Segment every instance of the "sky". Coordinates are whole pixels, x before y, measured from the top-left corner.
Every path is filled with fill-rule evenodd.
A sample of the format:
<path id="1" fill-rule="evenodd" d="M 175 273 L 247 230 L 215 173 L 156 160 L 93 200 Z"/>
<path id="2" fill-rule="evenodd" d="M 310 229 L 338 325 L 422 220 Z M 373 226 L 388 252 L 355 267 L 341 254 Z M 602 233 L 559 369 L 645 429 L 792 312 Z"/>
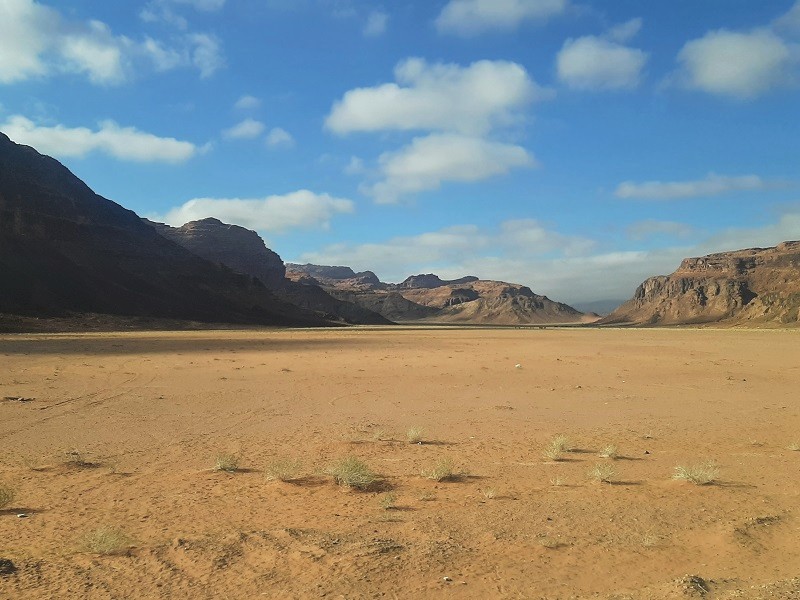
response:
<path id="1" fill-rule="evenodd" d="M 684 257 L 800 239 L 800 0 L 673 0 L 660 2 L 581 0 L 131 0 L 0 0 L 0 132 L 59 159 L 98 193 L 146 217 L 174 225 L 211 216 L 256 230 L 286 262 L 346 265 L 375 272 L 383 281 L 400 281 L 410 274 L 434 272 L 446 279 L 470 275 L 525 284 L 538 293 L 573 304 L 627 299 L 647 276 L 672 272 Z"/>

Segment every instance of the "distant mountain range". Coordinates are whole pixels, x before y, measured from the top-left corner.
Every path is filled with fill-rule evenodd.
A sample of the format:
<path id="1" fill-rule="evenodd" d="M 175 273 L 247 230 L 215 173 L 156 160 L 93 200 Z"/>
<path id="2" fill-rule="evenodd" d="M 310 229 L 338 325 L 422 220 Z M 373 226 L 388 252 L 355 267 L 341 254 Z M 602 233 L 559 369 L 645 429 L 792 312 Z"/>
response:
<path id="1" fill-rule="evenodd" d="M 135 318 L 137 327 L 159 319 L 213 323 L 302 326 L 343 324 L 436 323 L 516 325 L 537 324 L 671 325 L 708 323 L 797 325 L 800 320 L 800 242 L 785 242 L 774 248 L 741 250 L 685 260 L 673 275 L 648 278 L 636 291 L 633 298 L 603 317 L 552 300 L 518 284 L 467 277 L 446 281 L 433 274 L 412 275 L 399 284 L 384 283 L 371 271 L 356 272 L 346 266 L 284 264 L 255 231 L 209 218 L 174 227 L 149 221 L 95 193 L 57 161 L 23 145 L 17 145 L 0 132 L 0 327 L 11 318 L 75 318 L 94 314 L 106 318 Z M 604 313 L 612 309 L 606 302 L 582 307 Z"/>

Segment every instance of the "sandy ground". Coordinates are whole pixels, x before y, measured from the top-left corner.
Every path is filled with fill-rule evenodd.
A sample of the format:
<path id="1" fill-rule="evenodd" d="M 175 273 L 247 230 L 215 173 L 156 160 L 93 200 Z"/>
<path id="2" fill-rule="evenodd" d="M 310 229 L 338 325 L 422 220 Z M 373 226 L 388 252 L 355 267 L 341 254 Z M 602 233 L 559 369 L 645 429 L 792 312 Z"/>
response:
<path id="1" fill-rule="evenodd" d="M 0 576 L 0 598 L 628 598 L 800 598 L 800 452 L 788 448 L 800 442 L 800 332 L 743 330 L 644 330 L 351 329 L 339 330 L 33 335 L 0 335 L 0 482 L 16 489 L 16 499 L 0 513 L 0 558 L 11 559 L 17 572 Z M 337 458 L 353 455 L 384 477 L 378 489 L 362 492 L 335 485 L 325 471 Z M 675 466 L 715 460 L 720 470 L 718 483 L 701 486 L 671 479 Z M 118 529 L 128 536 L 111 556 L 89 552 L 85 536 L 101 527 Z M 542 450 L 557 433 L 569 436 L 576 449 L 559 462 L 543 458 Z M 265 474 L 276 460 L 300 459 L 296 482 L 270 481 Z M 461 476 L 439 483 L 420 475 L 448 458 Z M 237 454 L 240 468 L 235 474 L 212 470 L 218 453 Z M 586 474 L 597 463 L 613 465 L 613 483 L 592 482 Z M 424 427 L 423 444 L 408 443 L 408 428 Z M 597 455 L 608 444 L 618 447 L 616 461 Z M 75 450 L 86 464 L 68 460 Z"/>

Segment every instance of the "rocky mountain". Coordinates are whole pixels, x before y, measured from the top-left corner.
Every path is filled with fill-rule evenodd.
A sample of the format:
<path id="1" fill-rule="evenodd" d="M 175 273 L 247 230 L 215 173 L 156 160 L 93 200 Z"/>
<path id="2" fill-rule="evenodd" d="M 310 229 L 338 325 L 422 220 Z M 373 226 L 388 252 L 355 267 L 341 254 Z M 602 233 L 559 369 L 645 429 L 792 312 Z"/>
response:
<path id="1" fill-rule="evenodd" d="M 257 232 L 235 225 L 226 224 L 214 218 L 207 218 L 187 223 L 177 228 L 161 223 L 143 220 L 163 236 L 199 256 L 216 264 L 223 265 L 235 271 L 258 279 L 277 296 L 283 300 L 328 320 L 357 324 L 390 324 L 389 320 L 379 314 L 361 306 L 334 297 L 325 291 L 311 277 L 298 283 L 285 278 L 286 267 L 278 254 L 268 248 Z M 348 270 L 340 274 L 357 276 Z M 371 274 L 376 282 L 377 277 Z"/>
<path id="2" fill-rule="evenodd" d="M 55 159 L 40 154 L 32 148 L 16 144 L 0 132 L 0 313 L 37 316 L 84 315 L 90 313 L 132 317 L 271 325 L 325 324 L 322 319 L 279 299 L 258 280 L 205 260 L 161 236 L 134 213 L 97 194 Z"/>
<path id="3" fill-rule="evenodd" d="M 420 322 L 497 324 L 514 325 L 588 322 L 596 319 L 596 315 L 586 315 L 566 305 L 536 294 L 524 286 L 502 282 L 481 280 L 473 275 L 453 280 L 443 280 L 434 274 L 423 274 L 411 276 L 399 284 L 382 283 L 370 272 L 356 273 L 348 267 L 329 267 L 314 265 L 299 265 L 289 263 L 287 267 L 287 277 L 296 281 L 312 278 L 334 296 L 364 306 L 396 322 Z"/>
<path id="4" fill-rule="evenodd" d="M 650 277 L 638 287 L 633 297 L 600 322 L 610 324 L 650 324 L 657 325 L 714 323 L 737 324 L 798 324 L 800 320 L 800 241 L 789 241 L 770 248 L 756 248 L 713 254 L 702 257 L 685 259 L 674 273 L 668 276 Z"/>

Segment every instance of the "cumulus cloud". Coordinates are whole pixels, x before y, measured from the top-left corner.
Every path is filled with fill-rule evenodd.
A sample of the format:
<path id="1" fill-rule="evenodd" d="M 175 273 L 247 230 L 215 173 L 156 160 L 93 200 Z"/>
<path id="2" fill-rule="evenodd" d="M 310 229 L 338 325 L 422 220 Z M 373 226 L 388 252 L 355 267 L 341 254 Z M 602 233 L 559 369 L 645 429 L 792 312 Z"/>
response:
<path id="1" fill-rule="evenodd" d="M 673 182 L 651 181 L 638 183 L 631 181 L 620 183 L 614 193 L 617 197 L 626 199 L 663 200 L 719 195 L 730 192 L 751 191 L 764 189 L 778 185 L 774 182 L 769 182 L 756 175 L 732 176 L 718 175 L 711 172 L 704 180 Z"/>
<path id="2" fill-rule="evenodd" d="M 335 133 L 342 134 L 359 131 L 370 132 L 389 130 L 421 130 L 454 131 L 462 133 L 483 134 L 495 127 L 512 123 L 518 118 L 520 109 L 534 100 L 549 97 L 550 93 L 536 84 L 522 66 L 512 62 L 483 60 L 466 67 L 442 63 L 430 64 L 420 57 L 401 61 L 395 68 L 395 82 L 372 87 L 349 90 L 333 107 L 326 120 L 326 127 Z"/>
<path id="3" fill-rule="evenodd" d="M 42 77 L 62 73 L 82 74 L 96 85 L 116 85 L 129 80 L 140 66 L 152 65 L 158 71 L 195 66 L 205 78 L 221 67 L 223 63 L 219 41 L 205 34 L 192 34 L 179 36 L 174 47 L 147 37 L 140 41 L 116 34 L 102 21 L 73 22 L 66 20 L 58 11 L 40 4 L 34 0 L 4 0 L 0 5 L 0 39 L 4 40 L 0 47 L 0 83 L 13 83 L 35 77 Z"/>
<path id="4" fill-rule="evenodd" d="M 787 13 L 778 18 L 774 23 L 775 28 L 781 31 L 784 31 L 790 34 L 800 34 L 800 0 L 797 0 Z"/>
<path id="5" fill-rule="evenodd" d="M 230 128 L 223 130 L 222 137 L 229 140 L 252 139 L 261 135 L 265 129 L 265 123 L 249 118 L 242 121 Z"/>
<path id="6" fill-rule="evenodd" d="M 285 130 L 279 127 L 271 129 L 267 135 L 265 141 L 267 146 L 275 148 L 276 147 L 289 147 L 294 145 L 295 141 L 292 135 Z"/>
<path id="7" fill-rule="evenodd" d="M 51 126 L 39 125 L 22 115 L 12 115 L 0 127 L 13 141 L 32 146 L 43 153 L 59 157 L 76 157 L 81 158 L 93 152 L 103 153 L 123 161 L 181 163 L 204 151 L 204 147 L 199 147 L 192 143 L 169 137 L 160 137 L 150 133 L 140 131 L 133 127 L 122 127 L 110 120 L 100 122 L 97 130 L 81 127 L 71 128 L 60 125 Z"/>
<path id="8" fill-rule="evenodd" d="M 259 108 L 261 105 L 261 100 L 255 96 L 249 95 L 243 95 L 238 99 L 234 105 L 234 108 L 241 110 L 251 110 Z"/>
<path id="9" fill-rule="evenodd" d="M 401 281 L 411 273 L 434 272 L 445 278 L 455 278 L 469 274 L 528 285 L 535 292 L 572 304 L 611 299 L 623 300 L 632 296 L 637 286 L 647 277 L 673 272 L 685 257 L 756 246 L 770 246 L 789 239 L 797 239 L 800 228 L 800 213 L 795 210 L 781 215 L 773 222 L 759 227 L 730 229 L 713 234 L 692 244 L 685 241 L 651 250 L 640 249 L 610 250 L 596 241 L 554 231 L 533 220 L 508 221 L 495 228 L 466 225 L 368 244 L 334 244 L 302 255 L 292 262 L 348 265 L 358 270 L 373 270 L 384 281 Z"/>
<path id="10" fill-rule="evenodd" d="M 679 85 L 709 93 L 743 99 L 751 99 L 777 88 L 793 85 L 797 82 L 796 68 L 800 57 L 800 48 L 787 42 L 770 30 L 763 28 L 744 33 L 730 31 L 722 29 L 708 32 L 701 38 L 687 42 L 678 54 L 679 69 L 671 79 Z"/>
<path id="11" fill-rule="evenodd" d="M 362 190 L 374 197 L 378 203 L 396 203 L 401 196 L 426 190 L 438 189 L 443 182 L 473 182 L 504 174 L 515 168 L 536 165 L 535 160 L 525 149 L 519 146 L 490 141 L 477 137 L 445 133 L 416 138 L 407 146 L 399 150 L 382 154 L 379 159 L 379 168 L 382 180 L 372 185 L 364 185 Z"/>
<path id="12" fill-rule="evenodd" d="M 373 11 L 368 17 L 363 30 L 363 34 L 367 37 L 377 37 L 385 33 L 389 18 L 387 13 L 380 11 Z"/>
<path id="13" fill-rule="evenodd" d="M 308 190 L 300 190 L 284 195 L 274 195 L 263 198 L 248 199 L 236 198 L 198 198 L 190 200 L 179 207 L 173 208 L 166 215 L 153 217 L 174 226 L 179 226 L 187 222 L 210 217 L 215 217 L 225 222 L 265 232 L 282 233 L 292 229 L 328 228 L 332 219 L 339 214 L 354 213 L 354 203 L 350 200 L 331 196 L 327 194 L 317 194 Z"/>
<path id="14" fill-rule="evenodd" d="M 569 5 L 568 0 L 450 0 L 438 16 L 435 23 L 439 32 L 467 36 L 493 30 L 511 30 L 524 21 L 543 21 L 564 13 Z"/>
<path id="15" fill-rule="evenodd" d="M 634 88 L 639 84 L 642 71 L 648 60 L 648 54 L 641 50 L 623 45 L 638 33 L 642 25 L 642 19 L 637 18 L 611 28 L 604 36 L 587 36 L 567 40 L 557 55 L 556 63 L 558 78 L 571 88 L 586 90 L 613 90 Z"/>

